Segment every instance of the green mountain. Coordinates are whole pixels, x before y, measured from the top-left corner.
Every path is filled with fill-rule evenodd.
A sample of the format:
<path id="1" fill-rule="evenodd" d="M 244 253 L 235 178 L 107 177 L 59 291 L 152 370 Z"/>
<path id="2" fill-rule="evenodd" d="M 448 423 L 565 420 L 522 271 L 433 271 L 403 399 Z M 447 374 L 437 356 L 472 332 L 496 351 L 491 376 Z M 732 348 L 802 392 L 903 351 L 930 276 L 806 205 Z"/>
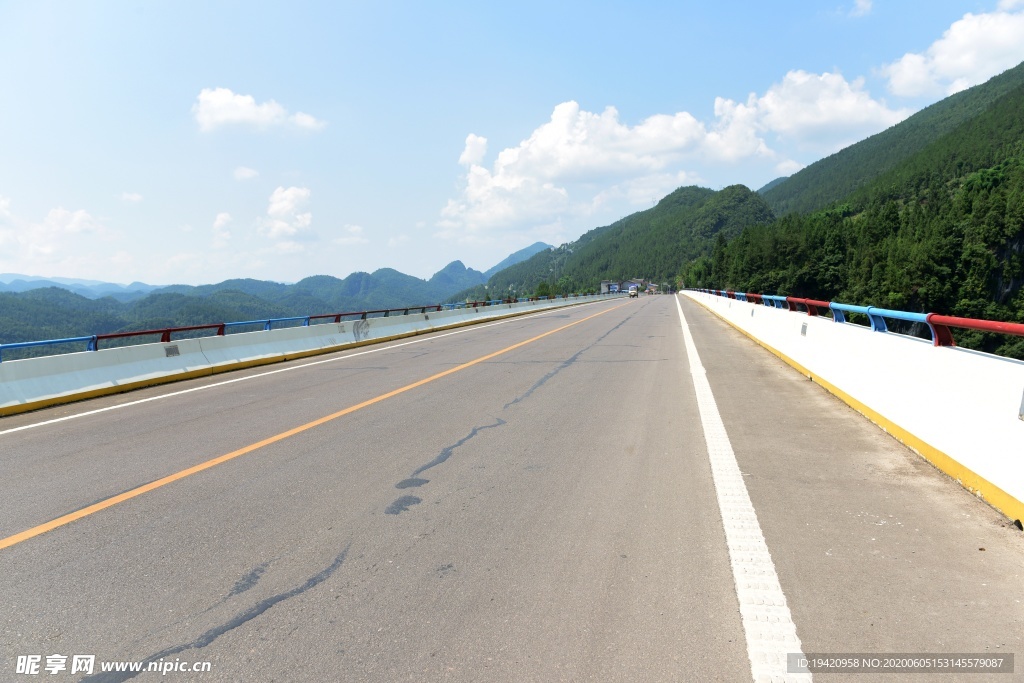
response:
<path id="1" fill-rule="evenodd" d="M 448 297 L 453 292 L 477 285 L 486 281 L 485 275 L 478 271 L 467 268 L 459 261 L 454 261 L 432 276 L 429 283 L 433 289 L 435 301 Z"/>
<path id="2" fill-rule="evenodd" d="M 485 280 L 488 279 L 496 273 L 504 269 L 528 259 L 536 254 L 554 248 L 550 245 L 539 241 L 510 255 L 496 265 L 484 272 Z"/>
<path id="3" fill-rule="evenodd" d="M 450 296 L 455 292 L 485 282 L 483 273 L 467 268 L 459 261 L 453 261 L 427 281 L 387 268 L 378 270 L 372 273 L 362 272 L 353 273 L 342 279 L 325 275 L 311 276 L 291 285 L 251 279 L 234 279 L 215 284 L 198 286 L 174 285 L 159 289 L 155 294 L 174 294 L 197 298 L 206 298 L 229 292 L 243 294 L 268 304 L 266 318 L 286 309 L 292 315 L 390 308 L 414 305 L 431 305 Z"/>
<path id="4" fill-rule="evenodd" d="M 996 101 L 1024 85 L 1024 63 L 982 84 L 956 94 L 928 107 L 890 128 L 814 163 L 780 183 L 763 188 L 763 196 L 778 216 L 793 212 L 805 213 L 821 209 L 846 197 L 859 188 L 865 187 L 921 152 L 927 147 L 987 111 Z"/>
<path id="5" fill-rule="evenodd" d="M 922 312 L 934 311 L 953 315 L 1024 323 L 1024 81 L 1007 90 L 1008 77 L 1021 78 L 1021 66 L 967 92 L 972 98 L 953 96 L 954 103 L 974 102 L 973 114 L 852 191 L 845 175 L 830 185 L 820 183 L 807 191 L 814 197 L 837 196 L 843 198 L 814 213 L 790 214 L 771 224 L 751 226 L 726 244 L 717 244 L 712 254 L 684 261 L 681 279 L 685 285 L 777 293 Z M 1024 338 L 955 330 L 954 335 L 960 345 L 1024 359 Z M 863 158 L 876 147 L 873 137 L 843 151 L 852 157 Z M 902 332 L 925 335 L 924 327 L 894 324 Z M 915 146 L 920 142 L 917 129 L 906 129 Z M 799 173 L 765 196 L 797 181 Z M 934 105 L 941 111 L 951 111 L 947 100 Z M 795 193 L 792 200 L 801 204 L 807 198 Z"/>
<path id="6" fill-rule="evenodd" d="M 472 290 L 459 295 L 470 298 L 520 296 L 531 294 L 544 282 L 553 294 L 595 290 L 603 279 L 626 279 L 638 277 L 659 282 L 673 282 L 682 262 L 711 252 L 715 239 L 736 236 L 745 226 L 772 221 L 774 217 L 770 208 L 760 196 L 740 184 L 718 191 L 697 187 L 682 187 L 665 197 L 652 208 L 628 216 L 610 225 L 591 230 L 573 242 L 539 252 L 527 260 L 495 273 L 487 282 L 486 291 Z"/>

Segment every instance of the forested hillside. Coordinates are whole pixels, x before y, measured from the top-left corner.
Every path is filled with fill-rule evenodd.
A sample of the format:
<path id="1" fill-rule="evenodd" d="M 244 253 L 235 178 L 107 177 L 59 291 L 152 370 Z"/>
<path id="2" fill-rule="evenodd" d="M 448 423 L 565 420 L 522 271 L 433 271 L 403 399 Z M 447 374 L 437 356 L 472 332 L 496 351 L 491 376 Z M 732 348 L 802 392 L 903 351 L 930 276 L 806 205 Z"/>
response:
<path id="1" fill-rule="evenodd" d="M 804 213 L 821 209 L 846 197 L 858 189 L 872 184 L 875 180 L 918 154 L 932 143 L 987 111 L 996 101 L 1024 85 L 1024 63 L 984 83 L 956 94 L 926 108 L 891 128 L 814 163 L 782 182 L 762 188 L 763 196 L 778 216 L 793 212 Z"/>
<path id="2" fill-rule="evenodd" d="M 992 101 L 987 108 L 829 208 L 812 214 L 790 214 L 771 224 L 749 227 L 732 241 L 718 240 L 711 255 L 685 262 L 680 279 L 688 286 L 704 286 L 803 296 L 923 312 L 934 311 L 955 315 L 1009 321 L 1024 322 L 1024 145 L 1024 84 Z M 1024 339 L 957 331 L 958 344 L 1024 359 Z"/>
<path id="3" fill-rule="evenodd" d="M 660 282 L 673 282 L 682 261 L 710 252 L 713 236 L 720 234 L 730 237 L 738 234 L 745 226 L 770 221 L 775 217 L 762 198 L 742 185 L 734 185 L 718 191 L 697 187 L 679 188 L 650 209 L 630 215 L 610 225 L 591 230 L 575 241 L 537 254 L 528 260 L 496 273 L 488 281 L 486 291 L 479 289 L 462 293 L 473 298 L 533 294 L 543 282 L 546 290 L 556 294 L 595 290 L 602 279 L 626 279 L 638 277 Z"/>

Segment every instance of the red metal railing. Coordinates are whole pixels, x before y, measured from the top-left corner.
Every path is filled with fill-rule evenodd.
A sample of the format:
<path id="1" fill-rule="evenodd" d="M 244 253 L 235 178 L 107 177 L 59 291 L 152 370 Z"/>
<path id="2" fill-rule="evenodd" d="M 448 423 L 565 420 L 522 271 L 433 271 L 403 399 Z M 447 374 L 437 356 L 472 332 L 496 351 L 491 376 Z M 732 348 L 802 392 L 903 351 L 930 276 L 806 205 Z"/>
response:
<path id="1" fill-rule="evenodd" d="M 160 335 L 160 342 L 165 343 L 170 342 L 172 333 L 213 329 L 216 329 L 216 335 L 224 336 L 225 323 L 217 323 L 204 325 L 166 328 L 160 329 L 102 334 L 95 335 L 96 348 L 92 350 L 98 350 L 100 340 L 132 337 L 152 335 Z"/>
<path id="2" fill-rule="evenodd" d="M 830 302 L 810 299 L 786 296 L 787 303 L 794 304 L 798 304 L 804 306 L 809 316 L 815 316 L 819 315 L 819 307 L 830 311 Z M 791 305 L 789 310 L 796 310 Z"/>
<path id="3" fill-rule="evenodd" d="M 933 313 L 929 313 L 925 318 L 934 331 L 934 346 L 956 346 L 949 327 L 954 327 L 979 331 L 999 333 L 1020 336 L 1024 336 L 1024 324 L 948 316 Z"/>

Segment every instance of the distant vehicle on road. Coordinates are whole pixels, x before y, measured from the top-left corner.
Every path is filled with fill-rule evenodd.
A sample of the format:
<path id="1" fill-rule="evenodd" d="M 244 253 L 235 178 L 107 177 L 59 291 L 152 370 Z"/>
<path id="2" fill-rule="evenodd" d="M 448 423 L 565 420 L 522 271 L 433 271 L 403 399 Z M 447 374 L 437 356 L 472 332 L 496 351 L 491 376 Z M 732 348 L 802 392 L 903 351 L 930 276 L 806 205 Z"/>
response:
<path id="1" fill-rule="evenodd" d="M 629 296 L 630 298 L 634 298 L 638 297 L 638 287 L 635 285 L 633 285 L 629 287 Z"/>

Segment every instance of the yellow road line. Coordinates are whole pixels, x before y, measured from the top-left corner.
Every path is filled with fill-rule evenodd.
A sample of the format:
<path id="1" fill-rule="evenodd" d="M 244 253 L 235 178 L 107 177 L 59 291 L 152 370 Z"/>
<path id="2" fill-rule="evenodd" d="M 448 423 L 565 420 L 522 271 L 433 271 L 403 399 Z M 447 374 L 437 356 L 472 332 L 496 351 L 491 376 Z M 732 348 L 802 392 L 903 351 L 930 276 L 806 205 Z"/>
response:
<path id="1" fill-rule="evenodd" d="M 7 548 L 146 493 L 293 436 L 424 385 L 504 354 L 609 312 L 626 304 L 621 304 L 475 359 L 342 410 L 201 463 L 34 527 L 0 540 L 0 550 Z"/>

